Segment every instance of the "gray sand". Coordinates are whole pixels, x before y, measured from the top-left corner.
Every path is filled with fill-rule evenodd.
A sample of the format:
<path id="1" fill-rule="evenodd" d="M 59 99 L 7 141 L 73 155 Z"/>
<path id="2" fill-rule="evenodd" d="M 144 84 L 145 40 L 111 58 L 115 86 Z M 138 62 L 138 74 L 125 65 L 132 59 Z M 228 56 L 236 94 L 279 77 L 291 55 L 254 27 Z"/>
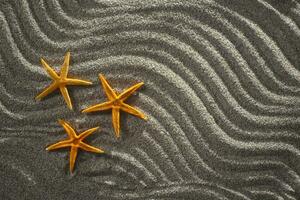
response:
<path id="1" fill-rule="evenodd" d="M 296 200 L 300 198 L 300 68 L 300 4 L 292 0 L 233 0 L 191 1 L 169 0 L 129 1 L 115 0 L 111 1 L 57 0 L 0 0 L 0 189 L 0 199 L 73 199 L 209 199 L 250 200 L 273 199 Z M 127 101 L 142 111 L 150 118 L 147 122 L 127 114 L 121 116 L 121 139 L 115 139 L 111 121 L 111 112 L 81 115 L 80 111 L 90 105 L 105 101 L 106 97 L 96 76 L 102 72 L 118 92 L 140 81 L 144 81 L 146 85 Z M 38 102 L 33 99 L 51 81 L 39 62 L 41 56 L 58 71 L 66 51 L 71 51 L 70 75 L 94 81 L 91 87 L 68 87 L 75 111 L 68 110 L 62 96 L 57 92 Z M 67 120 L 80 132 L 92 127 L 101 126 L 101 130 L 87 138 L 87 142 L 106 151 L 106 155 L 97 155 L 81 151 L 78 156 L 74 174 L 69 173 L 69 149 L 47 152 L 45 147 L 67 137 L 64 131 L 58 123 L 58 118 Z"/>

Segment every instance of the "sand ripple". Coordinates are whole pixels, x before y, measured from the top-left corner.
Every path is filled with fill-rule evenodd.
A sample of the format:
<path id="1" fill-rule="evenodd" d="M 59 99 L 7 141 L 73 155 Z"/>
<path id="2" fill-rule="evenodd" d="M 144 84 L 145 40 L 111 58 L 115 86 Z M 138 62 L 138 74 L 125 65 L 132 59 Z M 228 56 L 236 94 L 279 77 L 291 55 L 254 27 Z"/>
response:
<path id="1" fill-rule="evenodd" d="M 101 199 L 244 199 L 282 199 L 297 200 L 300 195 L 300 134 L 300 73 L 299 69 L 300 29 L 300 4 L 293 0 L 279 1 L 264 0 L 162 1 L 115 1 L 49 0 L 35 1 L 3 0 L 0 4 L 0 118 L 0 186 L 0 193 L 4 199 L 40 199 Z M 114 137 L 110 114 L 80 115 L 81 109 L 106 99 L 97 79 L 97 73 L 104 73 L 116 89 L 121 90 L 139 81 L 144 81 L 146 86 L 129 101 L 149 116 L 148 123 L 128 115 L 122 115 L 122 138 L 117 142 Z M 60 117 L 76 125 L 78 130 L 100 125 L 103 131 L 90 138 L 92 145 L 103 147 L 107 152 L 107 156 L 80 153 L 74 176 L 68 175 L 68 157 L 66 152 L 45 152 L 45 146 L 65 136 L 57 121 Z M 39 62 L 40 57 L 44 57 L 48 62 L 58 68 L 62 62 L 63 56 L 67 50 L 71 50 L 71 62 L 70 73 L 93 81 L 94 85 L 87 88 L 73 87 L 70 91 L 75 111 L 69 111 L 60 95 L 55 94 L 38 103 L 33 97 L 50 82 Z"/>

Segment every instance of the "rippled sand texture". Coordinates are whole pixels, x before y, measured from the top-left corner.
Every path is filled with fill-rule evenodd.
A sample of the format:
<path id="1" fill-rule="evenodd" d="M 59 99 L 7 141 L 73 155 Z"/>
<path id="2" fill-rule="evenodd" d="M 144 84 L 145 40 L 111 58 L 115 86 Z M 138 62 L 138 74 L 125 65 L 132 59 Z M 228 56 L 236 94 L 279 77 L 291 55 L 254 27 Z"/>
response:
<path id="1" fill-rule="evenodd" d="M 0 0 L 0 111 L 0 199 L 185 199 L 260 200 L 264 199 L 295 200 L 300 199 L 300 55 L 300 3 L 292 0 L 268 0 L 162 1 L 116 0 L 112 1 L 56 0 Z M 126 114 L 121 117 L 121 140 L 115 140 L 110 113 L 81 114 L 80 110 L 90 105 L 105 101 L 106 97 L 97 78 L 98 73 L 103 73 L 114 87 L 120 91 L 140 81 L 145 81 L 145 86 L 128 101 L 150 117 L 147 122 Z M 69 111 L 60 93 L 55 93 L 38 103 L 33 98 L 52 81 L 39 63 L 41 57 L 58 70 L 63 61 L 63 55 L 71 50 L 71 64 L 69 74 L 93 81 L 94 85 L 90 87 L 69 87 L 75 111 Z M 60 118 L 70 122 L 79 132 L 100 125 L 102 129 L 86 139 L 89 144 L 106 149 L 106 156 L 83 152 L 79 152 L 74 175 L 69 174 L 68 150 L 47 152 L 44 147 L 67 137 L 62 128 L 57 122 Z"/>

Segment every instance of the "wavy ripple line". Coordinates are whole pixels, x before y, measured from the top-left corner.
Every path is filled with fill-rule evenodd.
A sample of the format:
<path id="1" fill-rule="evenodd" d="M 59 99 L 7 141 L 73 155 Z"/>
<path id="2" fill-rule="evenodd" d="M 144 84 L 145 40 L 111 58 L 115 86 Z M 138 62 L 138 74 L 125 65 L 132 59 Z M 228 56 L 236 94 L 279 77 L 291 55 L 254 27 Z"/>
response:
<path id="1" fill-rule="evenodd" d="M 5 180 L 10 177 L 33 198 L 40 198 L 45 191 L 49 191 L 46 196 L 59 199 L 70 193 L 67 198 L 154 199 L 295 199 L 299 197 L 300 180 L 299 111 L 300 100 L 299 43 L 300 31 L 299 26 L 300 4 L 292 0 L 287 0 L 285 4 L 269 0 L 219 1 L 175 1 L 121 2 L 93 1 L 89 2 L 52 0 L 48 1 L 21 1 L 14 0 L 0 2 L 0 92 L 0 150 L 7 153 L 1 156 L 0 166 L 8 173 L 0 173 L 0 183 L 8 189 L 0 189 L 8 199 L 21 197 L 22 190 L 12 191 L 13 182 Z M 151 118 L 147 124 L 130 116 L 122 116 L 122 127 L 124 131 L 122 141 L 115 141 L 112 136 L 110 115 L 79 116 L 79 110 L 89 105 L 105 99 L 95 73 L 105 73 L 119 91 L 136 81 L 145 81 L 145 88 L 139 92 L 139 98 L 133 97 L 131 101 Z M 91 143 L 107 148 L 108 155 L 103 157 L 81 153 L 75 176 L 67 179 L 67 154 L 60 152 L 55 155 L 41 151 L 41 147 L 63 137 L 61 128 L 56 122 L 58 118 L 66 118 L 78 125 L 77 129 L 101 125 L 103 132 L 91 139 Z M 44 57 L 52 64 L 60 63 L 62 54 L 71 49 L 72 57 L 70 72 L 91 79 L 95 84 L 88 88 L 70 90 L 76 106 L 75 112 L 68 112 L 60 95 L 54 95 L 37 104 L 33 98 L 49 81 L 39 63 L 39 58 Z M 19 172 L 30 172 L 34 178 L 34 187 L 25 187 L 27 178 L 14 173 L 17 168 Z M 13 147 L 26 141 L 24 151 L 19 152 Z M 39 168 L 33 163 L 40 163 Z M 60 170 L 63 165 L 66 170 Z"/>

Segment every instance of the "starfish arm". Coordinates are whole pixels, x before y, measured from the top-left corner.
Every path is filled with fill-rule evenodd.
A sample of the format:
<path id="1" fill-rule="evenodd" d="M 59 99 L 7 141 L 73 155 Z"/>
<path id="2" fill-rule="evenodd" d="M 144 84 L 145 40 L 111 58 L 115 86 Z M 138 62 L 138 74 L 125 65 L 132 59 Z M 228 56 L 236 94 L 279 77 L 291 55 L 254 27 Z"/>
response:
<path id="1" fill-rule="evenodd" d="M 103 153 L 105 152 L 101 149 L 94 147 L 83 142 L 80 142 L 79 147 L 80 148 L 86 151 L 97 153 Z"/>
<path id="2" fill-rule="evenodd" d="M 120 112 L 119 108 L 113 108 L 112 111 L 112 120 L 113 126 L 115 133 L 116 137 L 119 138 L 120 136 Z"/>
<path id="3" fill-rule="evenodd" d="M 147 119 L 146 115 L 142 113 L 142 112 L 135 108 L 125 103 L 122 103 L 122 104 L 120 108 L 121 110 L 136 116 L 141 118 L 145 120 Z"/>
<path id="4" fill-rule="evenodd" d="M 39 100 L 43 98 L 49 94 L 51 93 L 58 88 L 58 86 L 56 82 L 55 81 L 52 83 L 38 95 L 34 98 L 37 100 Z"/>
<path id="5" fill-rule="evenodd" d="M 70 156 L 70 171 L 72 174 L 74 167 L 78 151 L 78 147 L 73 146 L 71 147 Z"/>
<path id="6" fill-rule="evenodd" d="M 118 96 L 119 99 L 123 101 L 125 100 L 131 95 L 145 83 L 141 82 L 127 89 Z"/>
<path id="7" fill-rule="evenodd" d="M 67 104 L 67 105 L 69 108 L 70 109 L 72 110 L 72 108 L 73 110 L 71 101 L 67 88 L 65 86 L 61 86 L 60 89 L 61 93 L 64 98 L 64 99 Z"/>
<path id="8" fill-rule="evenodd" d="M 82 109 L 82 113 L 86 113 L 98 111 L 108 110 L 108 109 L 112 108 L 112 104 L 114 104 L 110 101 L 109 101 L 107 102 L 106 102 L 99 104 L 94 105 L 83 110 Z"/>
<path id="9" fill-rule="evenodd" d="M 67 133 L 70 139 L 72 139 L 76 138 L 76 133 L 75 131 L 68 122 L 65 121 L 60 119 L 61 120 L 58 120 L 59 123 L 62 127 L 63 125 L 63 127 Z"/>
<path id="10" fill-rule="evenodd" d="M 85 80 L 77 79 L 67 78 L 66 81 L 67 84 L 70 85 L 92 85 L 92 82 Z"/>
<path id="11" fill-rule="evenodd" d="M 55 71 L 41 58 L 41 61 L 42 65 L 50 76 L 55 80 L 59 79 L 59 77 Z"/>
<path id="12" fill-rule="evenodd" d="M 80 140 L 81 139 L 82 140 L 94 132 L 100 128 L 98 127 L 94 127 L 96 128 L 92 128 L 85 131 L 78 136 Z"/>
<path id="13" fill-rule="evenodd" d="M 105 75 L 99 74 L 99 78 L 102 84 L 104 90 L 109 100 L 112 100 L 117 98 L 117 96 L 113 89 L 111 87 L 108 83 L 104 76 Z"/>
<path id="14" fill-rule="evenodd" d="M 70 52 L 67 52 L 64 58 L 64 62 L 61 68 L 60 74 L 61 78 L 66 78 L 68 73 L 69 67 L 70 56 Z"/>
<path id="15" fill-rule="evenodd" d="M 47 151 L 61 148 L 63 148 L 71 146 L 71 141 L 69 140 L 65 140 L 58 142 L 47 147 L 46 150 L 49 150 Z"/>

